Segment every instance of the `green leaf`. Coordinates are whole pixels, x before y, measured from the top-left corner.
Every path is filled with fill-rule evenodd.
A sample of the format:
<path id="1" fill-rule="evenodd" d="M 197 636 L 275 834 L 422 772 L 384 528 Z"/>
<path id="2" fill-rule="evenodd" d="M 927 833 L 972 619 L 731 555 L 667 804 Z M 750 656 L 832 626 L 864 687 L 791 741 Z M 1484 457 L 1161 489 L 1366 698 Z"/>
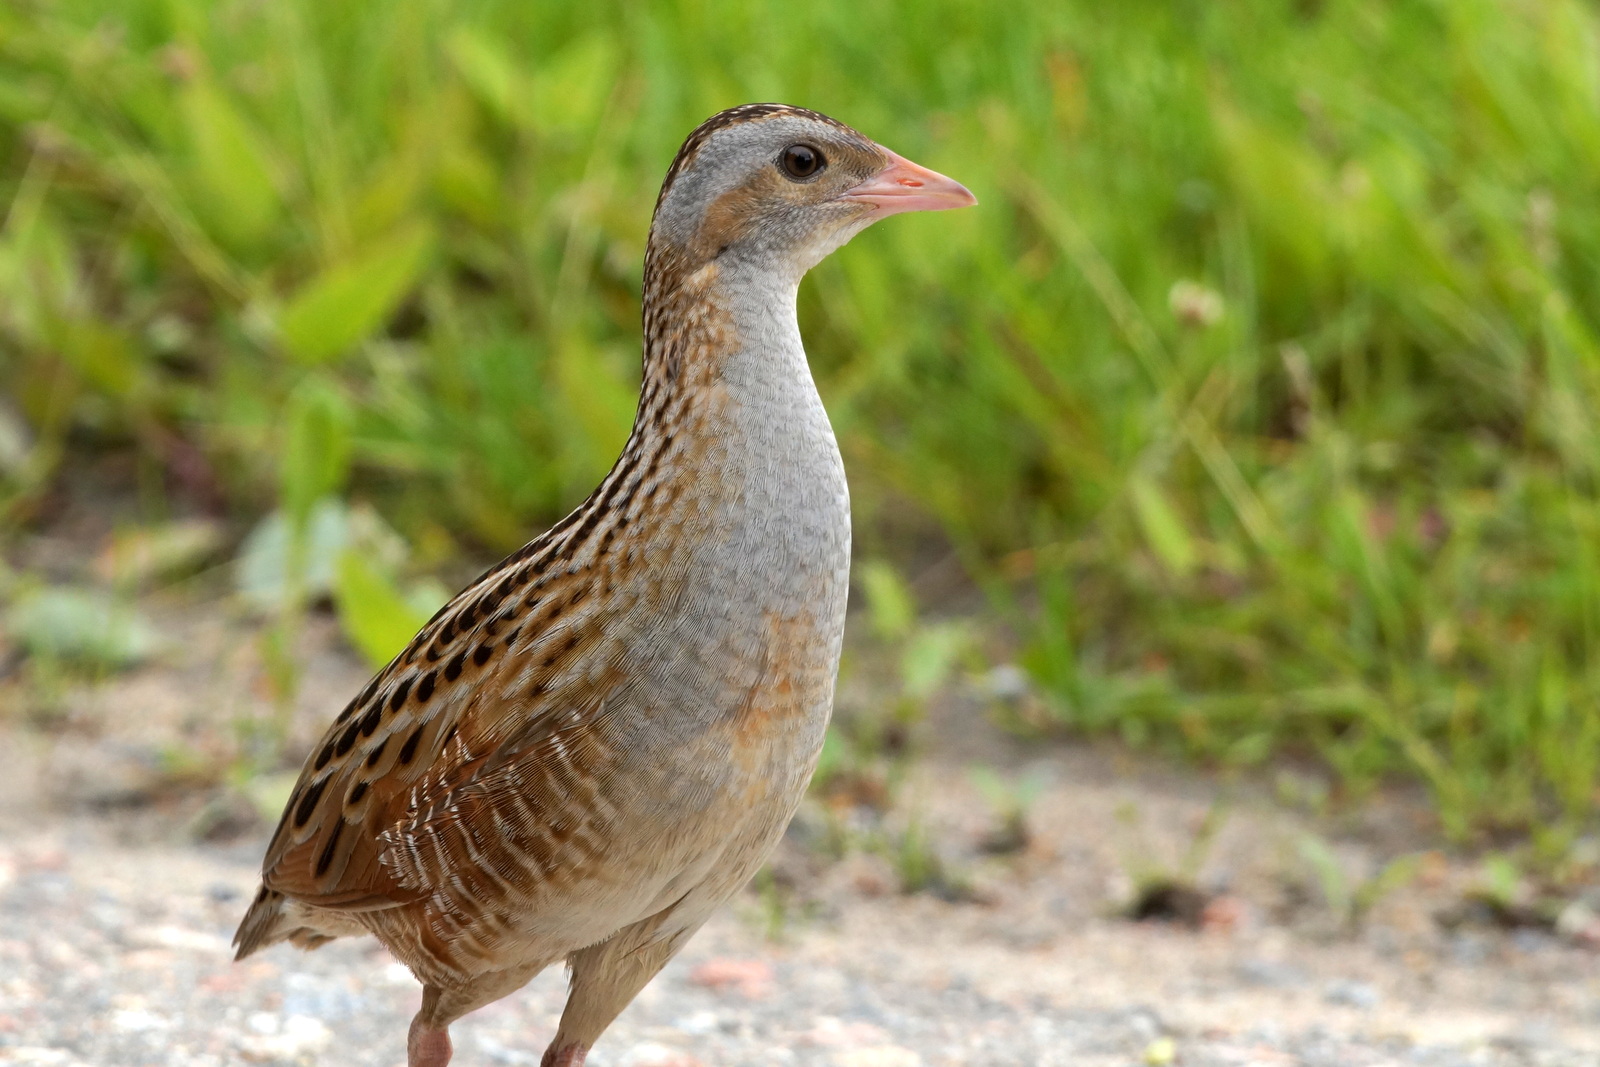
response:
<path id="1" fill-rule="evenodd" d="M 145 659 L 155 652 L 160 642 L 152 625 L 131 606 L 118 603 L 98 591 L 61 587 L 24 592 L 17 597 L 4 617 L 5 628 L 15 642 L 28 654 L 72 663 L 89 668 L 127 668 Z"/>
<path id="2" fill-rule="evenodd" d="M 1349 877 L 1338 857 L 1325 840 L 1312 833 L 1301 834 L 1297 841 L 1297 848 L 1301 857 L 1314 872 L 1326 903 L 1332 913 L 1342 921 L 1346 921 L 1350 917 L 1353 896 Z"/>
<path id="3" fill-rule="evenodd" d="M 577 331 L 569 331 L 551 354 L 552 384 L 558 397 L 555 406 L 563 430 L 570 435 L 569 469 L 576 481 L 590 484 L 598 472 L 603 472 L 627 438 L 635 406 L 635 388 L 612 372 L 610 362 Z"/>
<path id="4" fill-rule="evenodd" d="M 916 621 L 917 608 L 910 590 L 892 566 L 880 560 L 870 560 L 858 569 L 858 580 L 864 592 L 867 606 L 874 628 L 881 638 L 896 639 L 909 635 Z"/>
<path id="5" fill-rule="evenodd" d="M 280 483 L 283 506 L 293 526 L 299 528 L 305 523 L 316 502 L 341 488 L 347 471 L 350 449 L 349 410 L 342 396 L 333 385 L 317 377 L 310 377 L 290 395 L 284 416 L 287 434 L 280 460 Z"/>
<path id="6" fill-rule="evenodd" d="M 530 123 L 540 133 L 576 131 L 588 128 L 597 120 L 608 96 L 616 84 L 617 50 L 609 36 L 596 34 L 579 40 L 568 46 L 541 66 L 534 76 L 530 92 L 531 106 L 526 108 Z"/>
<path id="7" fill-rule="evenodd" d="M 500 44 L 470 28 L 460 27 L 451 33 L 446 43 L 446 51 L 474 95 L 501 119 L 514 125 L 522 125 L 528 92 L 513 61 Z"/>
<path id="8" fill-rule="evenodd" d="M 1522 898 L 1522 875 L 1514 860 L 1502 854 L 1492 854 L 1483 861 L 1483 892 L 1488 899 L 1504 907 L 1512 907 Z"/>
<path id="9" fill-rule="evenodd" d="M 443 202 L 475 225 L 488 229 L 503 221 L 506 214 L 499 177 L 494 164 L 477 146 L 465 142 L 440 146 L 433 181 L 434 190 Z"/>
<path id="10" fill-rule="evenodd" d="M 967 648 L 969 641 L 968 629 L 958 622 L 923 627 L 914 633 L 904 649 L 901 660 L 901 681 L 905 695 L 915 700 L 923 700 L 931 696 L 946 680 Z"/>
<path id="11" fill-rule="evenodd" d="M 430 614 L 420 610 L 404 596 L 390 576 L 371 562 L 365 554 L 348 549 L 339 556 L 336 575 L 335 596 L 339 618 L 344 632 L 374 667 L 382 666 L 400 652 L 428 619 Z"/>
<path id="12" fill-rule="evenodd" d="M 219 551 L 225 539 L 221 522 L 207 519 L 186 519 L 173 522 L 123 529 L 116 532 L 110 545 L 96 561 L 96 572 L 105 581 L 122 586 L 135 586 L 193 572 Z"/>
<path id="13" fill-rule="evenodd" d="M 280 317 L 280 331 L 284 345 L 295 358 L 307 364 L 328 361 L 357 345 L 383 324 L 414 285 L 434 243 L 429 229 L 417 224 L 367 248 L 348 260 L 328 267 L 296 293 Z"/>
<path id="14" fill-rule="evenodd" d="M 271 612 L 280 611 L 306 598 L 324 594 L 334 586 L 336 561 L 351 539 L 349 512 L 339 500 L 328 498 L 318 501 L 310 511 L 299 552 L 294 551 L 291 525 L 284 512 L 276 511 L 264 518 L 245 538 L 235 565 L 235 584 L 241 596 L 255 609 Z"/>
<path id="15" fill-rule="evenodd" d="M 190 153 L 190 172 L 199 207 L 210 228 L 226 242 L 239 248 L 260 245 L 276 224 L 280 202 L 266 154 L 254 130 L 224 91 L 206 76 L 197 76 L 184 85 L 178 102 L 187 129 Z"/>
<path id="16" fill-rule="evenodd" d="M 122 399 L 136 398 L 146 390 L 147 378 L 141 354 L 124 330 L 85 318 L 56 322 L 50 332 L 51 339 L 67 361 L 97 388 L 112 397 Z"/>

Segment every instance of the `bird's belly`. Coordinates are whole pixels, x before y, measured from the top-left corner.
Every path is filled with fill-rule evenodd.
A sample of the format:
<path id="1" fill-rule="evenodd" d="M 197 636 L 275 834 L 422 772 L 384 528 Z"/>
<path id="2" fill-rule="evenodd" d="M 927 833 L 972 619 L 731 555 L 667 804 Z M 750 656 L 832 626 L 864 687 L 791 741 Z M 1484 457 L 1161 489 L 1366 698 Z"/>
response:
<path id="1" fill-rule="evenodd" d="M 690 682 L 671 669 L 641 677 L 608 713 L 608 746 L 617 758 L 603 771 L 602 800 L 583 815 L 578 837 L 606 842 L 560 876 L 533 881 L 508 916 L 516 938 L 537 954 L 555 958 L 607 938 L 623 927 L 670 909 L 691 930 L 755 872 L 795 811 L 816 763 L 832 705 L 839 641 L 808 618 L 766 626 L 759 649 L 747 649 Z"/>
<path id="2" fill-rule="evenodd" d="M 561 954 L 603 940 L 620 929 L 671 908 L 682 910 L 681 921 L 695 926 L 754 873 L 793 814 L 813 770 L 825 732 L 832 695 L 832 662 L 769 673 L 700 726 L 693 736 L 660 737 L 665 709 L 639 716 L 618 747 L 623 756 L 608 777 L 604 820 L 586 830 L 607 840 L 606 849 L 563 878 L 534 887 L 515 921 L 520 936 Z"/>

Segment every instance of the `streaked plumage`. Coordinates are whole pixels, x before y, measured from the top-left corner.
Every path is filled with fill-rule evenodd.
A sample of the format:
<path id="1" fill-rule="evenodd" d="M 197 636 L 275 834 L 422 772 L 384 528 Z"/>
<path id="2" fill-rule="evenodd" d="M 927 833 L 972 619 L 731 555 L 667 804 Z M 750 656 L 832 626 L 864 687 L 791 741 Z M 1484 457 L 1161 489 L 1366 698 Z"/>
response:
<path id="1" fill-rule="evenodd" d="M 790 818 L 812 771 L 830 711 L 843 625 L 851 534 L 843 466 L 801 347 L 793 303 L 803 273 L 877 217 L 900 210 L 971 203 L 960 186 L 902 160 L 834 120 L 797 108 L 762 103 L 719 113 L 690 135 L 668 172 L 651 229 L 644 284 L 644 378 L 634 430 L 616 465 L 589 499 L 547 533 L 501 562 L 452 600 L 342 712 L 306 765 L 266 854 L 262 888 L 236 934 L 240 958 L 281 939 L 309 948 L 342 934 L 374 933 L 424 984 L 424 1002 L 410 1033 L 411 1067 L 441 1067 L 450 1057 L 446 1026 L 461 1015 L 518 988 L 550 963 L 570 962 L 573 993 L 545 1065 L 580 1065 L 590 1044 L 716 907 L 753 874 Z"/>

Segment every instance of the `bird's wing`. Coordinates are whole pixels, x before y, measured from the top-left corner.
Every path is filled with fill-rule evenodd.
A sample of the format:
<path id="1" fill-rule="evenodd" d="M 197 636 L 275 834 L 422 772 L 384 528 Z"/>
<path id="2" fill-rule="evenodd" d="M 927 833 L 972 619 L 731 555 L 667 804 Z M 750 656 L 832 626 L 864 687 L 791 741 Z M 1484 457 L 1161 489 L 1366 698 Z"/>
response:
<path id="1" fill-rule="evenodd" d="M 265 857 L 262 881 L 270 889 L 320 907 L 357 910 L 393 907 L 426 898 L 451 878 L 527 877 L 557 864 L 568 809 L 588 797 L 586 768 L 605 748 L 597 728 L 607 695 L 623 683 L 599 647 L 607 619 L 585 600 L 591 586 L 535 543 L 491 570 L 448 603 L 340 715 L 305 765 Z M 502 832 L 513 821 L 521 828 L 515 835 Z"/>

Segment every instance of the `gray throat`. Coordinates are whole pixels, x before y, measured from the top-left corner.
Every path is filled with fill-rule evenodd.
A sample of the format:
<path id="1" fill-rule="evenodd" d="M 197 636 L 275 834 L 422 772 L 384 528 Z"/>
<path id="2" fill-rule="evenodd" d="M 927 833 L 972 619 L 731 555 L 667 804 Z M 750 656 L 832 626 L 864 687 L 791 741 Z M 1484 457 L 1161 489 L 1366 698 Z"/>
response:
<path id="1" fill-rule="evenodd" d="M 719 384 L 727 391 L 728 448 L 722 453 L 724 475 L 736 493 L 729 495 L 728 529 L 740 555 L 798 603 L 810 599 L 803 583 L 819 581 L 842 587 L 847 576 L 850 544 L 849 498 L 842 458 L 804 351 L 796 314 L 797 280 L 735 261 L 721 273 L 717 290 L 742 346 L 723 357 Z"/>

